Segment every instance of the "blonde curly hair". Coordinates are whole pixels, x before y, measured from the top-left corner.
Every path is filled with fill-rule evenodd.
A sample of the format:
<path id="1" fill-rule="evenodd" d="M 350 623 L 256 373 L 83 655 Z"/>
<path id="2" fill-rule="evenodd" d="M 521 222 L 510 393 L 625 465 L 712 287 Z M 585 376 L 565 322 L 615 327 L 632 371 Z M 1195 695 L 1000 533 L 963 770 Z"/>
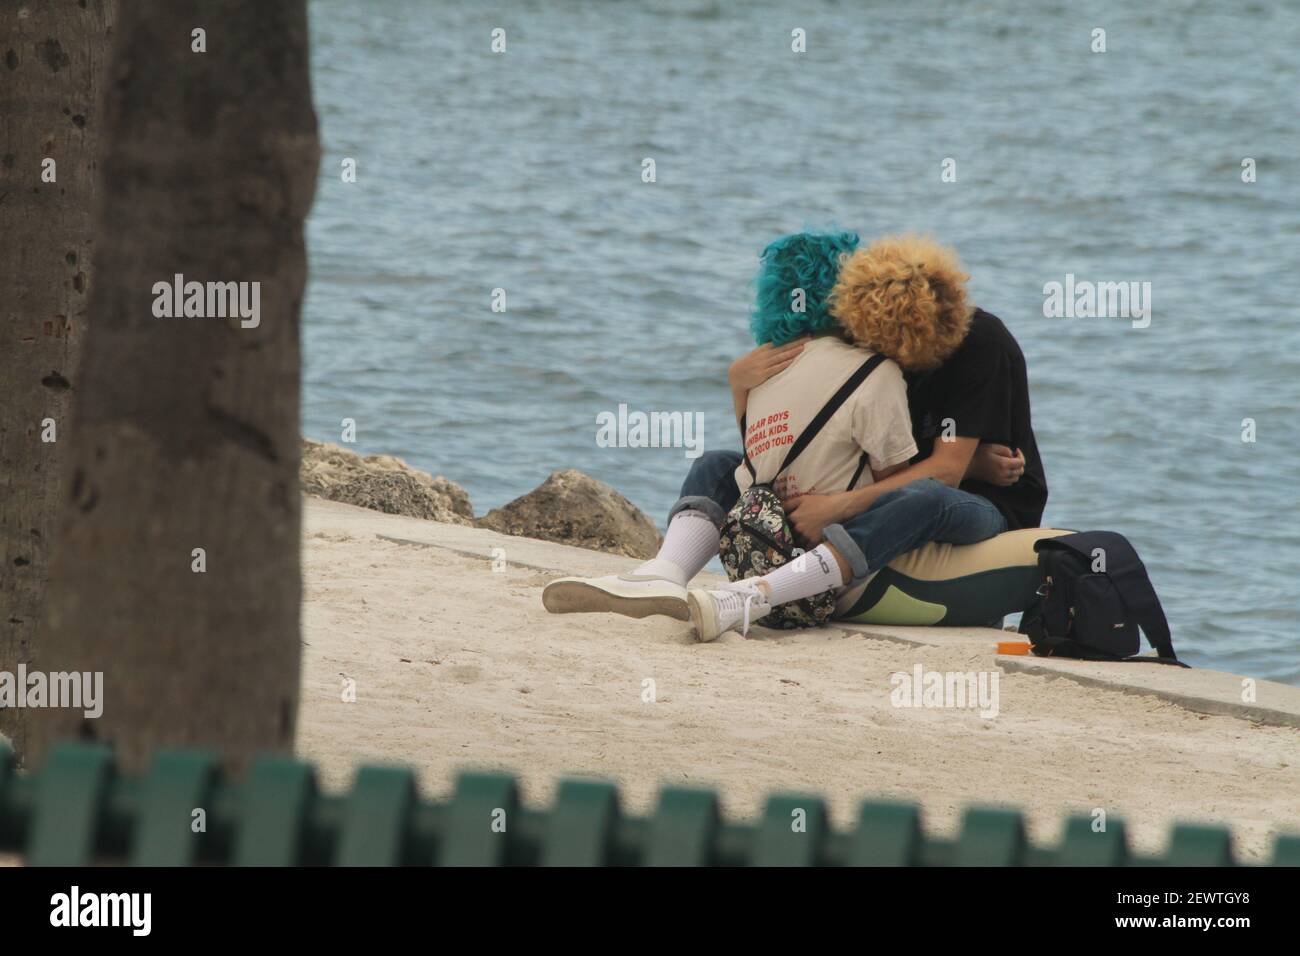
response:
<path id="1" fill-rule="evenodd" d="M 845 259 L 829 299 L 830 312 L 855 342 L 891 358 L 907 371 L 922 371 L 937 368 L 958 348 L 969 330 L 973 309 L 967 302 L 965 284 L 969 277 L 953 251 L 926 236 L 905 235 L 880 238 Z"/>

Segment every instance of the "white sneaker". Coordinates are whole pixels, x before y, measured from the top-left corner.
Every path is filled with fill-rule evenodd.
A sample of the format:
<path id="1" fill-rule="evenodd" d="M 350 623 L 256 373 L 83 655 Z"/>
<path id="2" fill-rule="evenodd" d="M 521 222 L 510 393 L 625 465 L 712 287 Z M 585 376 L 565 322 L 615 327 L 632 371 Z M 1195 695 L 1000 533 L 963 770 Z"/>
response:
<path id="1" fill-rule="evenodd" d="M 662 576 L 628 573 L 592 578 L 561 578 L 547 584 L 543 592 L 543 604 L 550 613 L 608 612 L 638 618 L 661 614 L 683 621 L 688 621 L 687 588 Z"/>
<path id="2" fill-rule="evenodd" d="M 750 625 L 770 612 L 772 608 L 765 593 L 755 585 L 746 586 L 744 581 L 730 583 L 725 588 L 712 590 L 694 589 L 689 590 L 689 610 L 697 640 L 705 642 L 712 641 L 728 630 L 735 630 L 739 625 L 742 635 L 747 635 Z"/>

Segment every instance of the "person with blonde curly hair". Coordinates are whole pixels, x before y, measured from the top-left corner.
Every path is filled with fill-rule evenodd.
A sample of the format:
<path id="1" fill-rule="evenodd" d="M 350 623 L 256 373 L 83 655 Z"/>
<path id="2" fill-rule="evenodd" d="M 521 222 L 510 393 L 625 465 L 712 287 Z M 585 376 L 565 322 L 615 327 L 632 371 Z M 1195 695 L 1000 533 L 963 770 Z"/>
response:
<path id="1" fill-rule="evenodd" d="M 970 329 L 974 309 L 967 303 L 966 286 L 969 277 L 953 251 L 921 236 L 905 235 L 881 238 L 843 262 L 828 300 L 828 310 L 855 342 L 891 357 L 906 371 L 925 372 L 939 368 L 962 344 Z"/>
<path id="2" fill-rule="evenodd" d="M 953 251 L 928 238 L 906 235 L 881 238 L 844 261 L 827 306 L 854 342 L 892 357 L 904 370 L 918 454 L 911 467 L 839 504 L 850 515 L 865 511 L 893 491 L 925 478 L 993 503 L 1010 530 L 1038 527 L 1049 492 L 1033 429 L 1025 358 L 1016 340 L 998 317 L 969 303 L 966 286 L 969 276 Z"/>

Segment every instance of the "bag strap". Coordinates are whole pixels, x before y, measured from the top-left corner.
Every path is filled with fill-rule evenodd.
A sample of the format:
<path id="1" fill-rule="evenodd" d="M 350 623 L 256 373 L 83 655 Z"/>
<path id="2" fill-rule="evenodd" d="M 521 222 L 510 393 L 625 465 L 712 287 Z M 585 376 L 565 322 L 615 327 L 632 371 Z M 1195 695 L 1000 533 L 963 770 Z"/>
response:
<path id="1" fill-rule="evenodd" d="M 1116 663 L 1150 663 L 1189 668 L 1187 664 L 1171 656 L 1143 656 L 1119 657 L 1102 652 L 1069 638 L 1042 636 L 1031 642 L 1037 656 L 1058 656 L 1055 652 L 1059 651 L 1062 657 L 1092 661 Z"/>
<path id="2" fill-rule="evenodd" d="M 856 470 L 848 485 L 847 490 L 852 490 L 856 487 L 857 483 L 868 463 L 868 455 L 864 450 L 860 457 L 858 465 Z"/>
<path id="3" fill-rule="evenodd" d="M 757 477 L 755 469 L 745 449 L 746 445 L 747 417 L 747 412 L 742 412 L 739 422 L 739 427 L 741 435 L 741 443 L 743 458 L 743 462 L 750 474 L 751 483 L 757 483 Z"/>
<path id="4" fill-rule="evenodd" d="M 1101 548 L 1106 556 L 1106 572 L 1125 604 L 1134 615 L 1139 626 L 1160 657 L 1176 661 L 1168 622 L 1145 567 L 1132 545 L 1124 536 L 1114 532 L 1095 531 L 1071 534 L 1036 542 L 1035 550 L 1040 551 L 1045 548 L 1061 548 L 1074 552 L 1090 563 L 1094 549 Z"/>
<path id="5" fill-rule="evenodd" d="M 884 355 L 877 353 L 871 356 L 858 368 L 849 377 L 804 429 L 788 451 L 782 463 L 773 476 L 773 480 L 790 466 L 793 462 L 808 446 L 831 418 L 866 379 L 885 359 Z M 746 451 L 744 451 L 744 462 L 752 477 L 756 481 L 756 471 Z M 742 447 L 744 447 L 745 419 L 742 415 Z"/>

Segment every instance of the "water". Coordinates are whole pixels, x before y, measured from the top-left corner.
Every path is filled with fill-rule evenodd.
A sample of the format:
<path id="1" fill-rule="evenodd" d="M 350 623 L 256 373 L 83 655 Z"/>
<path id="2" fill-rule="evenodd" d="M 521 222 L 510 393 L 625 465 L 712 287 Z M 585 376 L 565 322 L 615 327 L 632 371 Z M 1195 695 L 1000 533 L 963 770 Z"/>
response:
<path id="1" fill-rule="evenodd" d="M 1125 532 L 1145 557 L 1185 657 L 1191 662 L 1300 684 L 1297 614 L 1300 367 L 1300 210 L 1297 7 L 1171 2 L 1139 8 L 1039 3 L 1030 18 L 1009 3 L 922 5 L 799 4 L 797 16 L 769 3 L 520 3 L 507 15 L 467 2 L 312 0 L 313 66 L 324 153 L 318 195 L 308 229 L 311 275 L 305 309 L 305 434 L 337 442 L 340 418 L 356 419 L 360 452 L 388 452 L 465 485 L 479 514 L 535 487 L 553 470 L 572 466 L 612 484 L 661 523 L 688 464 L 681 449 L 597 448 L 596 414 L 618 409 L 703 412 L 706 448 L 737 445 L 724 369 L 748 344 L 745 322 L 756 252 L 777 233 L 838 223 L 870 235 L 907 229 L 929 231 L 955 246 L 970 269 L 975 300 L 1007 322 L 1028 356 L 1036 428 L 1052 491 L 1044 523 Z M 1071 273 L 1084 280 L 1153 282 L 1153 324 L 1141 330 L 1122 319 L 1044 318 L 1043 285 Z M 358 183 L 340 182 L 342 157 L 358 159 Z M 790 53 L 792 28 L 807 30 L 809 53 Z M 1107 29 L 1107 53 L 1090 53 L 1092 28 Z M 507 54 L 490 53 L 490 32 L 506 28 Z M 1258 182 L 1241 183 L 1242 157 L 1257 160 Z M 506 289 L 508 312 L 489 311 L 492 289 Z M 939 181 L 943 158 L 956 159 L 957 183 Z M 642 158 L 656 160 L 657 183 L 641 182 Z M 1242 442 L 1243 418 L 1257 422 L 1258 441 Z"/>

